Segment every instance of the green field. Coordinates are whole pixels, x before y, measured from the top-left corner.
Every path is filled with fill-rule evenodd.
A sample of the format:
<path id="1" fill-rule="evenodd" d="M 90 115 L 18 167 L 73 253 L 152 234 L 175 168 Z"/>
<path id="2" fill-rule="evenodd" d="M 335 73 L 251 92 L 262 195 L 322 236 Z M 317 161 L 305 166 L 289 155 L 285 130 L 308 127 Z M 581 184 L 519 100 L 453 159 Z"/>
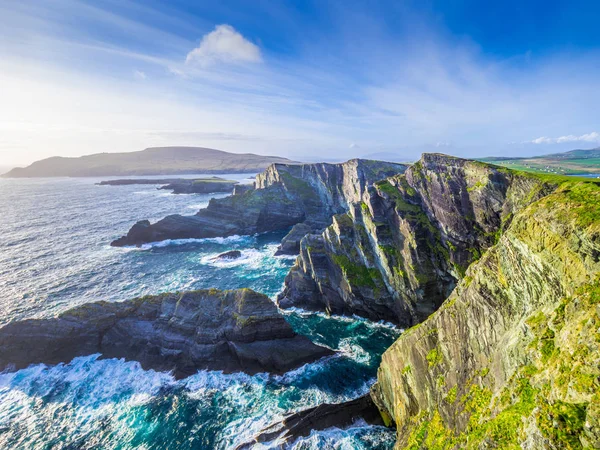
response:
<path id="1" fill-rule="evenodd" d="M 521 158 L 505 158 L 493 157 L 480 159 L 481 161 L 513 169 L 537 173 L 548 173 L 569 175 L 573 175 L 591 173 L 596 173 L 600 174 L 600 148 L 588 150 L 575 150 L 568 152 L 535 157 Z"/>

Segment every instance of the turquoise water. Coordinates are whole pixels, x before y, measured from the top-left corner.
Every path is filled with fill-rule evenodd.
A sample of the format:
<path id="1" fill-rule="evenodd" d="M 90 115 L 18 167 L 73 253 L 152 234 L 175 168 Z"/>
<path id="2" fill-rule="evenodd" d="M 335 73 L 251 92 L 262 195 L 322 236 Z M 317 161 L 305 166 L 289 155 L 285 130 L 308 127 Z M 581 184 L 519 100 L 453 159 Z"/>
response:
<path id="1" fill-rule="evenodd" d="M 283 376 L 228 374 L 206 370 L 178 382 L 168 373 L 145 371 L 136 363 L 113 359 L 101 360 L 95 354 L 53 367 L 38 365 L 16 372 L 0 374 L 0 449 L 229 449 L 247 440 L 266 425 L 290 413 L 325 402 L 342 402 L 366 393 L 373 382 L 381 354 L 400 333 L 392 325 L 372 323 L 358 318 L 334 318 L 292 310 L 284 314 L 296 331 L 310 336 L 314 341 L 340 351 L 337 355 L 302 367 Z M 294 258 L 273 256 L 281 233 L 221 239 L 167 241 L 133 249 L 110 248 L 109 241 L 125 233 L 134 221 L 144 218 L 155 220 L 172 213 L 189 214 L 206 205 L 211 195 L 173 195 L 149 186 L 96 186 L 91 179 L 46 179 L 42 180 L 0 180 L 0 288 L 1 324 L 22 318 L 50 316 L 74 305 L 97 300 L 122 300 L 145 294 L 187 289 L 248 287 L 275 297 Z M 300 449 L 385 449 L 393 447 L 394 434 L 386 429 L 359 423 L 348 429 L 316 432 L 289 447 Z M 228 262 L 212 262 L 213 255 L 232 249 L 241 249 L 242 259 Z"/>

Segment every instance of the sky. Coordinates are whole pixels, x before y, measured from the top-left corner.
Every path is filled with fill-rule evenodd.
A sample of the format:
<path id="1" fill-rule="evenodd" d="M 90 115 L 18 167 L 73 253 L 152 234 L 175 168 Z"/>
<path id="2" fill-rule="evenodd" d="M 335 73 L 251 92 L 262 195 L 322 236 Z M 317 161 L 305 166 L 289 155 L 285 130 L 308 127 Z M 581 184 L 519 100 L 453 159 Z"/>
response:
<path id="1" fill-rule="evenodd" d="M 304 161 L 341 160 L 359 156 L 378 156 L 411 161 L 427 150 L 467 157 L 533 155 L 600 146 L 600 2 L 593 0 L 498 1 L 444 0 L 385 1 L 181 0 L 164 1 L 98 0 L 0 0 L 0 166 L 24 165 L 49 156 L 78 156 L 91 153 L 135 151 L 154 146 L 185 145 L 209 147 L 240 153 L 249 152 L 284 156 Z"/>

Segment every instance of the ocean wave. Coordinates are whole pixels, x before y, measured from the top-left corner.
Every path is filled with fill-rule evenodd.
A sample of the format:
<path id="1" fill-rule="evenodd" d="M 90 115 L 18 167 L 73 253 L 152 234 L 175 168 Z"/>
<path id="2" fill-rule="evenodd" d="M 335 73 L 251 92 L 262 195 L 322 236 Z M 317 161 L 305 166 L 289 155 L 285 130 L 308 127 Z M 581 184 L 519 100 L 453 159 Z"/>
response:
<path id="1" fill-rule="evenodd" d="M 233 235 L 227 237 L 201 238 L 169 239 L 142 244 L 141 246 L 132 246 L 114 247 L 106 246 L 108 248 L 119 251 L 147 251 L 156 248 L 163 248 L 171 246 L 179 246 L 193 244 L 213 243 L 216 244 L 235 244 L 250 243 L 255 239 L 254 236 L 240 235 Z"/>
<path id="2" fill-rule="evenodd" d="M 401 333 L 405 331 L 405 330 L 390 322 L 382 320 L 380 321 L 374 321 L 354 314 L 350 316 L 338 315 L 334 314 L 330 315 L 320 311 L 312 311 L 297 307 L 289 307 L 291 308 L 281 309 L 282 314 L 295 314 L 306 317 L 311 316 L 318 316 L 324 319 L 349 323 L 358 322 L 364 323 L 370 327 L 379 327 L 393 330 Z"/>
<path id="3" fill-rule="evenodd" d="M 284 447 L 290 450 L 306 450 L 310 449 L 335 450 L 355 450 L 367 448 L 390 449 L 393 447 L 395 439 L 395 433 L 390 429 L 380 426 L 376 426 L 370 425 L 361 420 L 348 427 L 343 429 L 334 427 L 323 430 L 316 431 L 312 431 L 309 436 L 299 438 L 293 442 Z M 277 448 L 272 445 L 258 448 Z"/>

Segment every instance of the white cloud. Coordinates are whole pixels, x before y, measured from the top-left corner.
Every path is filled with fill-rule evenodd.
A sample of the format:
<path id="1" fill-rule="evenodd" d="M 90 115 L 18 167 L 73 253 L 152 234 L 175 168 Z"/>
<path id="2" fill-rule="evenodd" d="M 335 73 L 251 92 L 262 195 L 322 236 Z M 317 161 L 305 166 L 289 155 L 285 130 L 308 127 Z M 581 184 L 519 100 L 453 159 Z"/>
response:
<path id="1" fill-rule="evenodd" d="M 578 136 L 574 135 L 568 135 L 562 136 L 555 138 L 551 138 L 543 136 L 535 139 L 531 141 L 527 141 L 526 143 L 541 144 L 557 144 L 573 142 L 600 142 L 600 133 L 596 132 L 592 132 Z"/>
<path id="2" fill-rule="evenodd" d="M 147 79 L 147 75 L 143 71 L 135 70 L 134 73 L 134 78 L 141 81 Z"/>
<path id="3" fill-rule="evenodd" d="M 230 25 L 223 24 L 216 26 L 215 30 L 205 35 L 202 40 L 199 46 L 188 53 L 186 60 L 186 64 L 197 64 L 203 66 L 208 66 L 219 62 L 230 63 L 258 63 L 262 61 L 261 51 L 259 47 L 245 38 Z"/>
<path id="4" fill-rule="evenodd" d="M 356 143 L 354 142 L 349 145 L 349 149 L 353 149 L 360 148 L 360 146 Z"/>

